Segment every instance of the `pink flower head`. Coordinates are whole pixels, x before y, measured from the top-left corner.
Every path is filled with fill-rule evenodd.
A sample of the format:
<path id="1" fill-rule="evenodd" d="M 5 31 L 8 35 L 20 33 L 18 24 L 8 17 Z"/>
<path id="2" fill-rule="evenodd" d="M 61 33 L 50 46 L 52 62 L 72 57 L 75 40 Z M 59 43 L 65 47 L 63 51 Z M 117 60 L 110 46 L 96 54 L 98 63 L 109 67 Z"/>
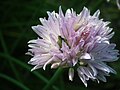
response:
<path id="1" fill-rule="evenodd" d="M 107 65 L 106 66 L 106 62 L 112 62 L 117 60 L 118 58 L 118 50 L 114 49 L 116 45 L 112 43 L 109 42 L 109 41 L 115 33 L 111 31 L 113 29 L 108 27 L 109 22 L 105 22 L 101 19 L 98 18 L 100 13 L 99 9 L 92 15 L 90 15 L 90 11 L 85 7 L 83 9 L 80 13 L 81 14 L 76 14 L 76 12 L 72 9 L 68 9 L 64 15 L 60 6 L 59 10 L 59 13 L 51 12 L 52 13 L 48 12 L 48 19 L 44 18 L 40 18 L 42 25 L 32 26 L 32 28 L 39 36 L 39 38 L 34 40 L 30 40 L 29 43 L 28 41 L 30 49 L 28 49 L 28 54 L 32 55 L 33 57 L 28 63 L 35 66 L 31 71 L 36 70 L 34 69 L 43 68 L 45 71 L 46 65 L 50 64 L 52 69 L 53 68 L 59 68 L 57 67 L 69 68 L 69 73 L 68 71 L 69 76 L 69 80 L 73 80 L 75 69 L 78 73 L 79 77 L 85 85 L 86 86 L 87 86 L 87 82 L 89 79 L 93 80 L 97 80 L 99 83 L 99 80 L 106 82 L 106 80 L 105 76 L 108 76 L 110 72 L 111 73 L 116 73 L 112 68 Z"/>

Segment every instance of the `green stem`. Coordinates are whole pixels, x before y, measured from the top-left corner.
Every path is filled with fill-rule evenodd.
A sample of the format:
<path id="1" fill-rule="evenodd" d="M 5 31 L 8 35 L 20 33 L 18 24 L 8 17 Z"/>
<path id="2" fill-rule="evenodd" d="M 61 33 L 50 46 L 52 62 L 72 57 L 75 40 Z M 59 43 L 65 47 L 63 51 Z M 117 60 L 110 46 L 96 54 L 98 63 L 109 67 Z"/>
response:
<path id="1" fill-rule="evenodd" d="M 58 68 L 58 69 L 50 80 L 48 84 L 42 89 L 44 90 L 48 90 L 50 87 L 51 86 L 53 85 L 55 81 L 56 81 L 63 71 L 63 69 L 62 68 Z"/>
<path id="2" fill-rule="evenodd" d="M 9 54 L 5 41 L 1 32 L 0 30 L 0 41 L 1 41 L 4 52 L 4 53 L 9 55 Z M 19 75 L 13 63 L 9 60 L 9 63 L 15 75 L 15 76 L 18 80 L 22 82 L 20 78 L 19 79 Z"/>
<path id="3" fill-rule="evenodd" d="M 4 39 L 0 30 L 0 41 L 2 45 L 3 49 L 6 54 L 8 54 L 8 51 L 6 45 L 4 41 Z"/>
<path id="4" fill-rule="evenodd" d="M 0 73 L 0 77 L 5 79 L 13 83 L 18 86 L 24 90 L 30 90 L 30 89 L 21 83 L 14 79 L 4 74 Z"/>
<path id="5" fill-rule="evenodd" d="M 15 63 L 26 69 L 30 71 L 31 67 L 28 65 L 22 62 L 22 60 L 19 60 L 9 55 L 8 55 L 1 53 L 0 52 L 0 56 L 7 59 L 8 60 L 10 60 Z M 46 83 L 49 83 L 49 81 L 43 76 L 36 71 L 33 71 L 32 73 L 41 80 Z M 52 86 L 54 90 L 58 90 L 58 88 L 54 86 Z"/>
<path id="6" fill-rule="evenodd" d="M 63 76 L 61 76 L 60 79 L 61 90 L 64 90 L 64 85 Z"/>

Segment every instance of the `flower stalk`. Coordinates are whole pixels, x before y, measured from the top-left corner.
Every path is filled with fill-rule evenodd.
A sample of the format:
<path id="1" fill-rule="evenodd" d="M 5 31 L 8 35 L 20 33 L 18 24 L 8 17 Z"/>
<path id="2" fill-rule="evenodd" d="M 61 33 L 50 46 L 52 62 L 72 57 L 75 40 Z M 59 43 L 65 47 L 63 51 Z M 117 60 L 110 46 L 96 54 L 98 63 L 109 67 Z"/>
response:
<path id="1" fill-rule="evenodd" d="M 49 83 L 47 83 L 45 87 L 44 86 L 43 90 L 50 90 L 51 87 L 55 82 L 61 75 L 63 71 L 63 68 L 58 68 L 54 75 L 53 76 L 49 81 Z"/>

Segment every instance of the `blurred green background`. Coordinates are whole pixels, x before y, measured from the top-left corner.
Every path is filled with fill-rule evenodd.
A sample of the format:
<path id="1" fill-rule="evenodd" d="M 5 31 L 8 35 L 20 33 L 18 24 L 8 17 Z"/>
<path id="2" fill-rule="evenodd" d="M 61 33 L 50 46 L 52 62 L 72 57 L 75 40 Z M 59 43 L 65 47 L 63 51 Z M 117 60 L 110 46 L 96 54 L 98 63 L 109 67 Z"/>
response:
<path id="1" fill-rule="evenodd" d="M 120 90 L 120 60 L 116 61 L 117 62 L 110 63 L 110 66 L 114 68 L 117 72 L 117 74 L 115 75 L 111 74 L 111 76 L 107 77 L 107 81 L 106 83 L 100 82 L 100 84 L 97 84 L 97 82 L 88 81 L 88 87 L 86 88 L 81 81 L 77 75 L 77 72 L 75 75 L 74 81 L 72 82 L 68 80 L 68 69 L 65 69 L 63 73 L 59 75 L 59 77 L 54 81 L 49 81 L 52 77 L 55 74 L 56 70 L 50 70 L 50 67 L 48 66 L 46 71 L 42 70 L 44 69 L 39 69 L 30 73 L 30 69 L 32 68 L 32 66 L 27 64 L 31 57 L 24 54 L 28 51 L 27 42 L 32 39 L 36 39 L 38 36 L 32 31 L 31 26 L 35 25 L 40 24 L 39 19 L 41 17 L 47 17 L 46 11 L 51 11 L 55 10 L 57 13 L 58 11 L 59 6 L 62 6 L 63 11 L 65 12 L 65 10 L 69 8 L 73 8 L 78 14 L 82 9 L 85 6 L 91 10 L 91 14 L 92 14 L 98 9 L 100 9 L 101 13 L 100 18 L 104 18 L 105 21 L 110 21 L 111 23 L 109 26 L 113 28 L 115 34 L 111 41 L 112 42 L 117 44 L 116 48 L 120 50 L 120 10 L 118 10 L 115 0 L 111 0 L 109 3 L 105 0 L 2 0 L 0 3 L 0 90 L 42 90 L 46 85 L 50 84 L 50 88 L 47 90 Z"/>

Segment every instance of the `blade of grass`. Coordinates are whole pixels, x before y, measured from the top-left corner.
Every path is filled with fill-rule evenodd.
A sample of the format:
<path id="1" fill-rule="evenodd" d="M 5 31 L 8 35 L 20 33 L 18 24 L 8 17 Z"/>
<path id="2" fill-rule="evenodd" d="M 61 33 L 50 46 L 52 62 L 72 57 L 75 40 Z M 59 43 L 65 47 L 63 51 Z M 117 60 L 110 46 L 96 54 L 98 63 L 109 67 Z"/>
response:
<path id="1" fill-rule="evenodd" d="M 5 79 L 13 83 L 18 86 L 24 90 L 31 90 L 23 84 L 12 78 L 4 74 L 0 73 L 0 77 Z"/>
<path id="2" fill-rule="evenodd" d="M 9 54 L 9 52 L 8 52 L 6 44 L 2 34 L 0 30 L 0 41 L 1 41 L 4 52 L 4 54 Z M 13 63 L 9 60 L 9 63 L 11 67 L 13 72 L 15 75 L 15 76 L 17 79 L 18 80 L 21 82 L 22 82 L 19 76 L 19 74 L 16 69 Z"/>
<path id="3" fill-rule="evenodd" d="M 31 67 L 28 65 L 22 62 L 22 61 L 15 58 L 9 55 L 3 54 L 4 53 L 0 53 L 0 56 L 7 59 L 8 60 L 10 60 L 15 63 L 26 69 L 30 71 Z M 45 83 L 49 83 L 49 82 L 46 78 L 36 71 L 33 71 L 32 73 L 41 80 Z M 53 86 L 51 86 L 55 89 L 53 90 L 59 90 L 57 87 Z"/>
<path id="4" fill-rule="evenodd" d="M 50 85 L 51 87 L 54 83 L 56 81 L 63 71 L 63 69 L 62 68 L 58 68 L 58 69 L 50 80 L 48 84 L 43 88 L 43 90 L 47 90 L 50 89 Z"/>
<path id="5" fill-rule="evenodd" d="M 3 49 L 5 53 L 8 53 L 8 51 L 6 47 L 6 45 L 3 38 L 1 31 L 0 32 L 0 39 Z"/>
<path id="6" fill-rule="evenodd" d="M 8 53 L 5 42 L 4 41 L 3 37 L 0 31 L 0 39 L 4 50 L 7 55 L 1 54 L 3 56 L 7 56 L 5 57 L 10 61 L 12 61 L 16 63 L 29 70 L 30 70 L 30 67 L 29 67 L 25 64 L 21 62 L 21 61 L 14 58 L 9 55 L 8 54 Z M 47 82 L 47 80 L 43 77 L 42 76 L 37 74 L 38 77 L 42 79 L 43 79 L 44 82 Z M 9 60 L 9 59 L 10 59 L 11 60 Z"/>

